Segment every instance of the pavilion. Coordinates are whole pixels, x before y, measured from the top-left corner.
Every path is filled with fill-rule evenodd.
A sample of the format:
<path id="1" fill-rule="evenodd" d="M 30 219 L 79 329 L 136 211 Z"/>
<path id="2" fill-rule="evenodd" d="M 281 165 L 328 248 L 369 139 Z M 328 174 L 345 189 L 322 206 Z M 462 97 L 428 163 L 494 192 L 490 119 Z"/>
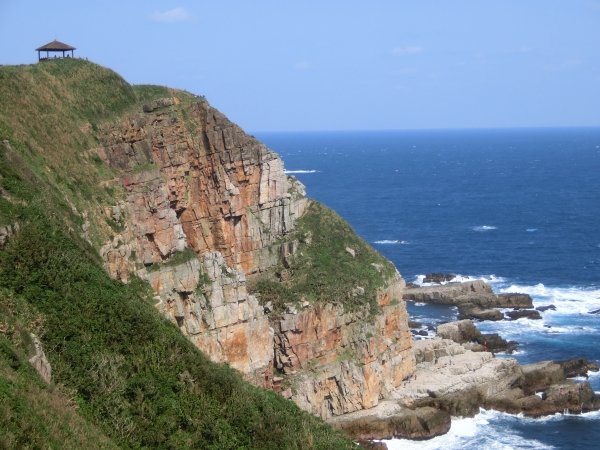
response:
<path id="1" fill-rule="evenodd" d="M 62 58 L 66 57 L 65 56 L 65 52 L 71 52 L 71 57 L 73 57 L 73 52 L 76 48 L 70 46 L 61 42 L 54 40 L 54 41 L 36 49 L 38 52 L 38 59 L 39 61 L 43 60 L 50 59 L 49 52 L 62 52 Z M 41 55 L 41 52 L 46 51 L 46 56 L 44 59 Z"/>

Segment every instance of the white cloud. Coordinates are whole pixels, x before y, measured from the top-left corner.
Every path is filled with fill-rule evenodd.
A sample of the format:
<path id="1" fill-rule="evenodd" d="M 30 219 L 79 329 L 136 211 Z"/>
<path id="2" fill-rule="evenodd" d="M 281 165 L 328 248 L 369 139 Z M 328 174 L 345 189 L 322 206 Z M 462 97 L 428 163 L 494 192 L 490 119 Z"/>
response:
<path id="1" fill-rule="evenodd" d="M 178 7 L 171 10 L 164 12 L 156 12 L 150 17 L 155 21 L 171 23 L 189 20 L 190 16 L 188 12 L 182 7 Z"/>
<path id="2" fill-rule="evenodd" d="M 401 48 L 403 47 L 397 47 L 392 50 L 393 55 L 394 54 L 402 55 L 411 54 L 415 54 L 419 53 L 423 51 L 423 48 L 420 46 L 408 46 L 408 47 Z"/>
<path id="3" fill-rule="evenodd" d="M 309 62 L 305 61 L 302 61 L 297 63 L 292 67 L 296 70 L 303 70 L 307 69 L 311 67 L 311 65 Z"/>

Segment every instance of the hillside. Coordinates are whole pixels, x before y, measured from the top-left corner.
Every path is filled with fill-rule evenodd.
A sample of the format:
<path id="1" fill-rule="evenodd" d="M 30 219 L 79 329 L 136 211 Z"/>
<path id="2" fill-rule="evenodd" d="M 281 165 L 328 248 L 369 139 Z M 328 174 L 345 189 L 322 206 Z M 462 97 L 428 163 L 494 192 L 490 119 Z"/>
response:
<path id="1" fill-rule="evenodd" d="M 102 182 L 115 177 L 108 167 L 85 152 L 98 145 L 87 130 L 126 111 L 155 94 L 164 95 L 166 90 L 158 88 L 138 88 L 139 94 L 112 71 L 78 60 L 23 67 L 5 67 L 0 70 L 0 92 L 3 99 L 0 116 L 0 137 L 9 144 L 0 148 L 1 173 L 0 225 L 19 225 L 0 255 L 0 280 L 2 300 L 2 397 L 11 401 L 1 420 L 5 448 L 53 442 L 61 448 L 63 436 L 51 430 L 56 426 L 53 414 L 84 425 L 71 427 L 74 445 L 82 440 L 87 449 L 102 443 L 128 447 L 261 448 L 303 448 L 312 441 L 314 448 L 345 447 L 349 444 L 317 419 L 306 414 L 277 394 L 249 386 L 235 370 L 210 362 L 183 337 L 180 332 L 155 311 L 146 283 L 134 280 L 128 285 L 110 279 L 103 269 L 97 252 L 86 242 L 82 226 L 87 221 L 97 224 L 87 236 L 98 245 L 111 234 L 111 227 L 91 213 L 85 218 L 78 211 L 97 211 L 99 206 L 112 203 L 117 193 L 109 187 L 98 189 Z M 36 379 L 29 364 L 24 362 L 29 352 L 27 334 L 38 329 L 52 367 L 54 383 L 48 387 Z M 109 437 L 97 439 L 96 425 Z M 36 392 L 18 399 L 16 385 L 20 392 Z M 21 332 L 13 332 L 15 322 Z M 60 402 L 52 397 L 71 399 Z"/>
<path id="2" fill-rule="evenodd" d="M 404 282 L 393 266 L 354 233 L 351 227 L 331 210 L 304 196 L 304 187 L 294 178 L 285 176 L 280 158 L 209 105 L 204 98 L 179 90 L 153 86 L 131 86 L 115 73 L 89 62 L 75 59 L 0 68 L 0 342 L 0 396 L 12 402 L 0 417 L 4 447 L 34 447 L 48 435 L 44 445 L 95 446 L 137 448 L 348 448 L 353 444 L 314 415 L 326 418 L 374 406 L 412 372 L 415 364 L 402 294 Z M 26 361 L 33 355 L 30 333 L 38 335 L 53 373 L 50 385 L 39 381 Z M 72 423 L 68 436 L 55 424 Z"/>

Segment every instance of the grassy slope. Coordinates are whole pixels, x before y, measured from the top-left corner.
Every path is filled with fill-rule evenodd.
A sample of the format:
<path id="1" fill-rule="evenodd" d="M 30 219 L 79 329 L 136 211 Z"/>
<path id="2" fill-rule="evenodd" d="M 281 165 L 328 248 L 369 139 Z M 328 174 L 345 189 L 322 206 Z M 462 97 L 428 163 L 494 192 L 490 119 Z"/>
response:
<path id="1" fill-rule="evenodd" d="M 0 358 L 0 435 L 5 437 L 4 446 L 34 448 L 42 438 L 45 446 L 56 442 L 86 448 L 116 445 L 125 448 L 351 448 L 351 442 L 331 430 L 323 421 L 308 414 L 275 393 L 256 388 L 243 381 L 239 373 L 225 365 L 213 364 L 151 306 L 149 285 L 135 279 L 129 286 L 110 279 L 101 267 L 99 256 L 71 229 L 81 221 L 64 198 L 82 210 L 108 203 L 112 194 L 99 191 L 98 183 L 115 175 L 81 155 L 95 143 L 84 127 L 115 118 L 139 107 L 138 101 L 164 96 L 163 88 L 143 87 L 133 89 L 114 73 L 85 61 L 67 60 L 29 66 L 0 68 L 0 140 L 7 139 L 15 151 L 0 150 L 0 226 L 19 221 L 21 230 L 0 253 L 0 296 L 7 302 L 0 312 L 2 350 Z M 53 368 L 54 388 L 41 384 L 25 361 L 30 351 L 26 338 L 28 330 L 38 332 Z M 57 426 L 62 423 L 72 424 L 69 437 Z M 6 331 L 18 321 L 22 333 Z M 35 440 L 15 445 L 28 436 Z M 32 433 L 19 431 L 22 425 Z M 73 398 L 74 407 L 64 398 Z"/>
<path id="2" fill-rule="evenodd" d="M 312 303 L 341 302 L 349 310 L 353 310 L 369 302 L 371 314 L 377 312 L 376 292 L 395 272 L 394 266 L 357 235 L 348 223 L 336 213 L 318 202 L 311 201 L 305 215 L 297 221 L 297 227 L 293 232 L 286 236 L 285 241 L 298 240 L 299 244 L 296 254 L 289 260 L 288 277 L 285 281 L 278 281 L 272 277 L 253 280 L 249 291 L 260 294 L 261 303 L 271 302 L 275 313 L 282 311 L 284 303 L 297 303 L 302 297 Z M 364 295 L 352 295 L 352 289 L 362 286 L 365 290 Z M 355 252 L 354 258 L 345 248 L 352 248 Z M 381 272 L 375 269 L 374 263 L 382 266 Z M 278 268 L 279 272 L 285 270 L 282 266 Z"/>

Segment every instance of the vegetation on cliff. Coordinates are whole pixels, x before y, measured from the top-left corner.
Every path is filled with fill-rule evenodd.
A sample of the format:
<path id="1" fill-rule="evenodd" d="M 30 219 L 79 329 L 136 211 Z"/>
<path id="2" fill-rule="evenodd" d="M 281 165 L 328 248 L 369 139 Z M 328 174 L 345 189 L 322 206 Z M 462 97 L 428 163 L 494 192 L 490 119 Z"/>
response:
<path id="1" fill-rule="evenodd" d="M 280 277 L 259 277 L 252 281 L 250 291 L 259 294 L 262 304 L 271 302 L 274 312 L 282 312 L 285 303 L 295 304 L 303 299 L 311 303 L 341 302 L 347 310 L 351 311 L 368 304 L 372 313 L 376 313 L 378 308 L 376 299 L 377 289 L 383 287 L 396 271 L 392 263 L 383 257 L 361 238 L 356 233 L 348 223 L 334 211 L 315 201 L 311 201 L 304 216 L 297 221 L 295 230 L 282 240 L 289 243 L 297 240 L 297 249 L 292 256 L 285 257 L 286 268 L 282 265 L 277 268 Z"/>
<path id="2" fill-rule="evenodd" d="M 324 423 L 273 392 L 257 388 L 243 381 L 240 374 L 226 365 L 214 364 L 185 338 L 178 329 L 154 309 L 148 284 L 133 278 L 128 286 L 108 277 L 95 250 L 87 243 L 81 231 L 84 220 L 78 211 L 93 211 L 114 201 L 115 192 L 105 183 L 116 175 L 89 151 L 97 143 L 89 128 L 142 106 L 140 102 L 164 95 L 164 88 L 142 87 L 134 89 L 113 72 L 82 60 L 64 60 L 28 66 L 0 68 L 0 142 L 7 139 L 9 146 L 0 145 L 0 226 L 19 224 L 0 256 L 0 447 L 107 448 L 350 448 L 353 444 Z M 53 370 L 53 384 L 48 386 L 41 382 L 27 361 L 31 353 L 29 331 L 39 335 Z M 112 232 L 103 219 L 94 222 L 105 225 L 107 236 Z"/>

